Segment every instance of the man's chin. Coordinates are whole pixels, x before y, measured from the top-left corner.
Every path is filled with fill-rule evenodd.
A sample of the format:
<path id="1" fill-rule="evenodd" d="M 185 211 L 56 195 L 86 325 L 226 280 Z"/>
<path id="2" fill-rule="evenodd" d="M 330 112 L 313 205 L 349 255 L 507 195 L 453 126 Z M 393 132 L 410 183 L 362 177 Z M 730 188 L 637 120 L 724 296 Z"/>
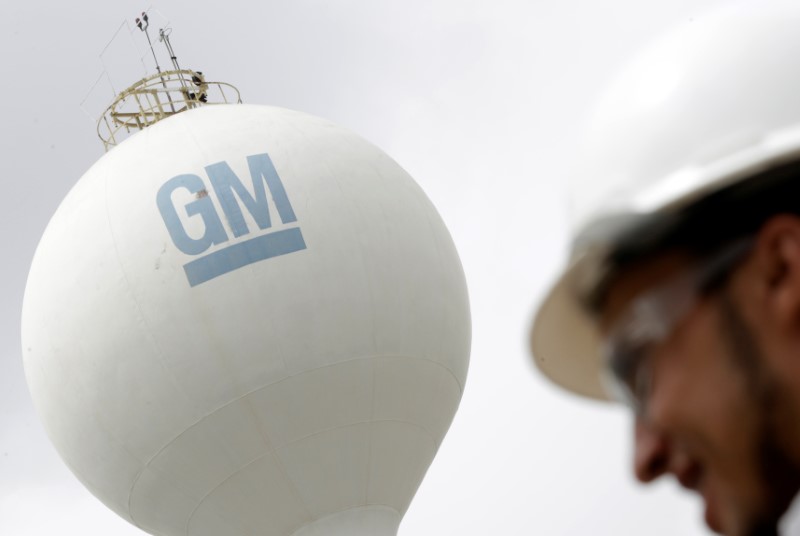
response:
<path id="1" fill-rule="evenodd" d="M 730 536 L 745 536 L 740 532 L 736 532 L 734 527 L 729 525 L 735 524 L 736 520 L 731 518 L 723 519 L 724 509 L 719 496 L 715 491 L 708 481 L 704 481 L 698 491 L 704 503 L 704 521 L 708 528 L 715 533 Z"/>
<path id="2" fill-rule="evenodd" d="M 722 526 L 717 514 L 717 512 L 707 500 L 705 504 L 704 519 L 706 524 L 710 530 L 718 534 L 722 534 Z"/>
<path id="3" fill-rule="evenodd" d="M 771 522 L 767 522 L 765 523 L 759 524 L 752 528 L 748 531 L 742 534 L 744 536 L 779 536 L 778 528 L 777 527 L 777 523 Z"/>
<path id="4" fill-rule="evenodd" d="M 706 522 L 711 530 L 718 534 L 722 534 L 726 536 L 779 536 L 778 525 L 777 520 L 767 519 L 754 520 L 734 519 L 729 523 L 721 522 L 718 518 L 714 518 L 712 514 L 710 519 L 706 510 Z"/>
<path id="5" fill-rule="evenodd" d="M 731 516 L 724 516 L 723 510 L 712 494 L 704 493 L 703 498 L 705 503 L 704 520 L 709 529 L 715 533 L 727 536 L 778 536 L 777 520 L 763 518 L 759 519 L 747 519 L 740 517 L 742 513 L 741 509 L 732 508 L 730 512 Z"/>

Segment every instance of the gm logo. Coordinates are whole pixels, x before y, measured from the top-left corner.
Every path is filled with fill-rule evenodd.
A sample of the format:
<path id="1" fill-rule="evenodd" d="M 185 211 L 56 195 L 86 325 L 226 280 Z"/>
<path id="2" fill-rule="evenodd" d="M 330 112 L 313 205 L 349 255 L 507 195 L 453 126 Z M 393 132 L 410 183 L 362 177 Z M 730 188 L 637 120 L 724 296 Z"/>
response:
<path id="1" fill-rule="evenodd" d="M 306 245 L 298 225 L 271 232 L 272 220 L 267 194 L 268 190 L 282 224 L 292 224 L 297 220 L 282 183 L 267 153 L 247 156 L 252 188 L 252 195 L 225 161 L 204 167 L 226 219 L 235 238 L 251 234 L 241 208 L 248 210 L 259 229 L 252 231 L 255 236 L 207 253 L 213 246 L 229 243 L 229 237 L 202 178 L 193 174 L 182 174 L 169 179 L 157 192 L 157 205 L 175 246 L 185 254 L 193 256 L 203 255 L 185 264 L 184 269 L 190 286 L 195 286 L 252 263 L 305 249 Z M 183 207 L 188 217 L 199 216 L 205 225 L 203 235 L 198 238 L 191 237 L 183 225 L 173 200 L 173 191 L 186 189 L 195 198 Z"/>

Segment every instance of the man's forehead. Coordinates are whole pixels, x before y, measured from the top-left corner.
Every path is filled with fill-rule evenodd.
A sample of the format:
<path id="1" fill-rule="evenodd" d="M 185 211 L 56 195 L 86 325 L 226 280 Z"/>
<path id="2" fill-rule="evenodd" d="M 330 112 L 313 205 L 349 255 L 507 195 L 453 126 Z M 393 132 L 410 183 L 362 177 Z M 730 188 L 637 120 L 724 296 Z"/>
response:
<path id="1" fill-rule="evenodd" d="M 670 250 L 631 263 L 622 268 L 612 277 L 604 294 L 604 299 L 601 305 L 599 318 L 601 331 L 607 331 L 621 314 L 625 312 L 631 302 L 649 290 L 665 283 L 691 267 L 694 261 L 692 256 L 684 251 Z"/>

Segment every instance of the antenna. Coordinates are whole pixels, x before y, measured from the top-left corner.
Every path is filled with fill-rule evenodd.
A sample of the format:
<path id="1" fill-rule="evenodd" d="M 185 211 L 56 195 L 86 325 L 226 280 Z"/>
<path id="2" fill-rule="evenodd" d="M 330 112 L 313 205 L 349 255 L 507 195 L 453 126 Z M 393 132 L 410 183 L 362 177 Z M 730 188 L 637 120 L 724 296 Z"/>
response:
<path id="1" fill-rule="evenodd" d="M 177 58 L 173 49 L 170 42 L 169 37 L 173 29 L 169 28 L 163 29 L 163 28 L 159 30 L 159 40 L 164 42 L 173 64 L 175 70 L 180 70 L 180 67 L 178 63 Z"/>
<path id="2" fill-rule="evenodd" d="M 208 104 L 233 104 L 242 102 L 238 89 L 230 84 L 216 81 L 207 81 L 201 71 L 189 69 L 181 69 L 170 40 L 172 29 L 168 27 L 159 29 L 159 41 L 163 42 L 170 57 L 173 69 L 162 71 L 149 34 L 149 17 L 147 12 L 142 12 L 140 17 L 135 19 L 136 25 L 145 35 L 155 62 L 157 73 L 147 76 L 120 92 L 102 114 L 97 123 L 97 132 L 104 144 L 106 151 L 120 142 L 129 134 L 147 127 L 173 115 Z"/>
<path id="3" fill-rule="evenodd" d="M 136 18 L 136 23 L 139 29 L 145 33 L 152 54 L 154 59 L 157 70 L 160 76 L 162 72 L 150 39 L 148 30 L 149 24 L 149 18 L 146 11 L 141 13 L 141 18 Z M 175 108 L 171 96 L 167 93 L 171 110 L 175 113 Z M 168 89 L 166 83 L 162 75 L 161 79 L 164 89 Z"/>
<path id="4" fill-rule="evenodd" d="M 172 29 L 168 27 L 159 29 L 159 40 L 164 43 L 173 65 L 175 71 L 180 71 L 180 67 L 178 63 L 176 55 L 170 41 L 169 37 L 172 31 Z M 181 76 L 180 80 L 181 86 L 185 88 L 188 86 L 185 81 Z M 200 94 L 199 99 L 206 103 L 204 94 Z M 193 76 L 193 81 L 198 77 Z"/>

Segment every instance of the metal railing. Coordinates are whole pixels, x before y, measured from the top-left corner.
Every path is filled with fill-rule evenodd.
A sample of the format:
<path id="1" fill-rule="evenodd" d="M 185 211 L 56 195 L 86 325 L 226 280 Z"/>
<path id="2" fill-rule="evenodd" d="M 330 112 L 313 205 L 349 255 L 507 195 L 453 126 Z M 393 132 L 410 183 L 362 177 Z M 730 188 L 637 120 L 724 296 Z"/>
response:
<path id="1" fill-rule="evenodd" d="M 142 79 L 120 93 L 102 115 L 97 124 L 98 135 L 103 142 L 106 151 L 121 142 L 132 133 L 141 130 L 161 120 L 184 111 L 206 105 L 242 103 L 238 88 L 228 83 L 206 81 L 201 72 L 183 69 L 161 72 Z"/>

